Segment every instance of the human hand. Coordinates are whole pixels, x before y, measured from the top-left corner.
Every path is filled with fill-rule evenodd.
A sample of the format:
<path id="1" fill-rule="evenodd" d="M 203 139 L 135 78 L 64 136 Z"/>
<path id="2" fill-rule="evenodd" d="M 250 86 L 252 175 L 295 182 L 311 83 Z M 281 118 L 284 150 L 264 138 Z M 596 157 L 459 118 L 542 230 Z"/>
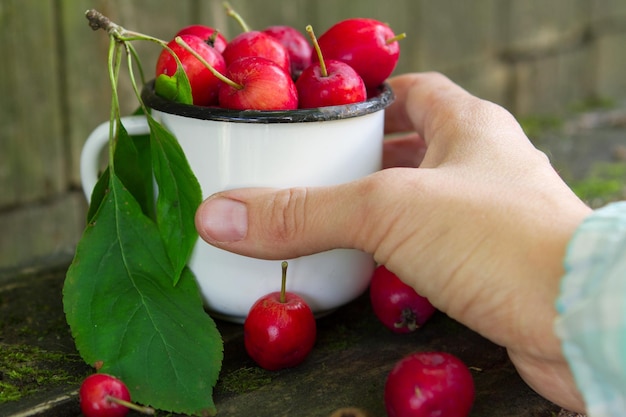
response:
<path id="1" fill-rule="evenodd" d="M 229 251 L 259 258 L 286 259 L 336 248 L 356 248 L 367 252 L 432 302 L 437 308 L 508 350 L 511 359 L 526 382 L 543 396 L 570 410 L 582 411 L 583 405 L 552 327 L 556 314 L 554 304 L 558 291 L 565 248 L 576 227 L 590 211 L 561 180 L 545 156 L 532 145 L 514 118 L 500 106 L 475 98 L 440 74 L 405 74 L 389 80 L 397 99 L 386 111 L 385 130 L 396 135 L 385 143 L 385 169 L 360 180 L 331 187 L 301 187 L 282 190 L 259 188 L 225 191 L 209 197 L 197 211 L 196 224 L 201 237 L 209 243 Z"/>

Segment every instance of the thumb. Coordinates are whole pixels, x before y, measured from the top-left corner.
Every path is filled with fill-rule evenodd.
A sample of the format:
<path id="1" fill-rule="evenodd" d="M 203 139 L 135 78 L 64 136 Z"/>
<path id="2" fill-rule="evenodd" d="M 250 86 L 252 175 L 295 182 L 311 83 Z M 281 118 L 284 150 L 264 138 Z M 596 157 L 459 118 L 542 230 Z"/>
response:
<path id="1" fill-rule="evenodd" d="M 337 248 L 354 248 L 374 254 L 376 243 L 371 235 L 376 233 L 371 228 L 384 227 L 381 222 L 389 217 L 389 198 L 376 198 L 377 191 L 382 185 L 378 173 L 357 181 L 330 187 L 299 187 L 286 189 L 246 188 L 222 192 L 212 195 L 201 204 L 196 214 L 196 227 L 201 238 L 217 247 L 247 256 L 266 259 L 284 259 L 307 255 Z M 369 218 L 380 219 L 377 223 L 365 221 Z"/>
<path id="2" fill-rule="evenodd" d="M 210 244 L 229 251 L 258 258 L 283 259 L 306 255 L 337 248 L 353 248 L 375 254 L 385 236 L 399 237 L 400 243 L 407 232 L 407 227 L 401 228 L 401 210 L 411 207 L 407 197 L 419 201 L 427 200 L 427 182 L 420 179 L 427 171 L 421 173 L 409 168 L 389 168 L 354 182 L 328 187 L 300 187 L 285 189 L 250 188 L 226 191 L 215 194 L 203 202 L 196 213 L 196 227 L 201 237 Z M 422 138 L 427 131 L 437 130 L 437 123 L 448 125 L 450 113 L 445 104 L 456 103 L 460 98 L 465 105 L 469 94 L 443 76 L 436 74 L 412 74 L 389 80 L 397 94 L 385 122 L 389 132 L 414 131 Z M 413 207 L 412 216 L 419 215 L 415 210 L 422 210 L 420 203 Z M 444 114 L 434 118 L 435 109 Z M 411 174 L 413 170 L 413 180 L 418 179 L 418 184 L 412 184 Z"/>

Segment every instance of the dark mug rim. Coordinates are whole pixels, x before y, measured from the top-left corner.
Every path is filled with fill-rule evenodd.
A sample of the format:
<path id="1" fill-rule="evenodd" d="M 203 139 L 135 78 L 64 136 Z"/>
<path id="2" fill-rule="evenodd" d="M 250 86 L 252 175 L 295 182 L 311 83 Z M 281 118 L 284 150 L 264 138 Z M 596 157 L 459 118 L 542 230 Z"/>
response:
<path id="1" fill-rule="evenodd" d="M 141 97 L 145 105 L 152 109 L 165 113 L 203 120 L 208 120 L 247 123 L 291 123 L 314 122 L 347 119 L 373 113 L 386 108 L 394 101 L 395 97 L 391 88 L 386 82 L 377 89 L 379 93 L 362 102 L 344 105 L 305 109 L 279 111 L 235 110 L 213 107 L 198 106 L 178 103 L 159 96 L 154 92 L 154 79 L 143 86 Z"/>

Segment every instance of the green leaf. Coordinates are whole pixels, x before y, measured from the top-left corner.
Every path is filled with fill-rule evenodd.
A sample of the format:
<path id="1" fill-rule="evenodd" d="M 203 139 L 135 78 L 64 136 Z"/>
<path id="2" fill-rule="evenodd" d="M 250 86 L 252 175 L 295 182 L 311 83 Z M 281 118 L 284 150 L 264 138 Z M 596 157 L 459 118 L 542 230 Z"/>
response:
<path id="1" fill-rule="evenodd" d="M 181 68 L 183 67 L 179 67 L 173 76 L 169 76 L 165 74 L 160 74 L 155 80 L 155 93 L 164 98 L 183 104 L 193 104 L 192 92 L 191 87 L 185 72 Z"/>
<path id="2" fill-rule="evenodd" d="M 151 218 L 155 219 L 154 189 L 150 150 L 150 135 L 129 135 L 123 125 L 118 120 L 115 152 L 114 156 L 117 175 L 122 181 L 140 204 L 144 213 Z M 89 222 L 97 210 L 108 189 L 109 175 L 109 168 L 107 167 L 98 180 L 92 192 L 91 201 L 87 217 Z"/>
<path id="3" fill-rule="evenodd" d="M 194 214 L 202 200 L 201 187 L 191 169 L 183 151 L 175 137 L 151 117 L 147 116 L 150 129 L 152 160 L 154 175 L 158 186 L 157 209 L 156 213 L 157 223 L 171 261 L 174 267 L 174 284 L 187 262 L 198 237 L 194 221 Z"/>
<path id="4" fill-rule="evenodd" d="M 115 375 L 125 381 L 135 401 L 160 409 L 177 413 L 193 414 L 214 413 L 215 407 L 212 398 L 212 388 L 217 380 L 223 356 L 223 343 L 212 319 L 204 312 L 201 298 L 195 279 L 188 269 L 184 270 L 177 286 L 172 286 L 171 278 L 174 272 L 155 223 L 143 214 L 141 207 L 114 173 L 110 172 L 109 189 L 79 242 L 73 262 L 68 270 L 63 292 L 63 300 L 66 316 L 80 354 L 87 363 L 103 362 L 101 371 Z"/>
<path id="5" fill-rule="evenodd" d="M 90 203 L 87 215 L 87 222 L 90 223 L 95 215 L 105 197 L 108 192 L 109 180 L 109 168 L 107 168 L 100 176 L 94 187 L 90 200 Z"/>
<path id="6" fill-rule="evenodd" d="M 143 110 L 145 109 L 141 106 L 139 106 L 130 114 L 135 115 L 144 115 L 147 113 Z M 149 108 L 148 111 L 150 111 Z"/>
<path id="7" fill-rule="evenodd" d="M 151 155 L 150 150 L 150 134 L 129 136 L 122 123 L 118 120 L 117 125 L 117 140 L 114 155 L 114 162 L 116 173 L 129 191 L 139 203 L 144 213 L 149 217 L 154 219 L 155 215 L 154 192 L 154 188 Z"/>

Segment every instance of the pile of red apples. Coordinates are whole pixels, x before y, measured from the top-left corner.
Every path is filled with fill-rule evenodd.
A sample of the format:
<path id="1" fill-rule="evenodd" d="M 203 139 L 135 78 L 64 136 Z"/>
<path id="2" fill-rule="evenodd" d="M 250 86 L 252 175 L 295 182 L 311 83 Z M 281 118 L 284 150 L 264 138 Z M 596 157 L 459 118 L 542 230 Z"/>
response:
<path id="1" fill-rule="evenodd" d="M 191 25 L 180 30 L 167 44 L 171 51 L 164 49 L 157 60 L 156 75 L 174 76 L 178 65 L 172 53 L 178 57 L 190 83 L 194 105 L 240 110 L 289 110 L 324 107 L 362 102 L 379 93 L 380 87 L 396 67 L 400 52 L 398 40 L 403 38 L 405 34 L 395 35 L 388 25 L 372 18 L 350 18 L 334 24 L 317 39 L 311 26 L 306 27 L 307 37 L 294 27 L 283 25 L 271 26 L 261 30 L 250 30 L 241 19 L 243 31 L 229 41 L 216 29 L 203 25 Z"/>

